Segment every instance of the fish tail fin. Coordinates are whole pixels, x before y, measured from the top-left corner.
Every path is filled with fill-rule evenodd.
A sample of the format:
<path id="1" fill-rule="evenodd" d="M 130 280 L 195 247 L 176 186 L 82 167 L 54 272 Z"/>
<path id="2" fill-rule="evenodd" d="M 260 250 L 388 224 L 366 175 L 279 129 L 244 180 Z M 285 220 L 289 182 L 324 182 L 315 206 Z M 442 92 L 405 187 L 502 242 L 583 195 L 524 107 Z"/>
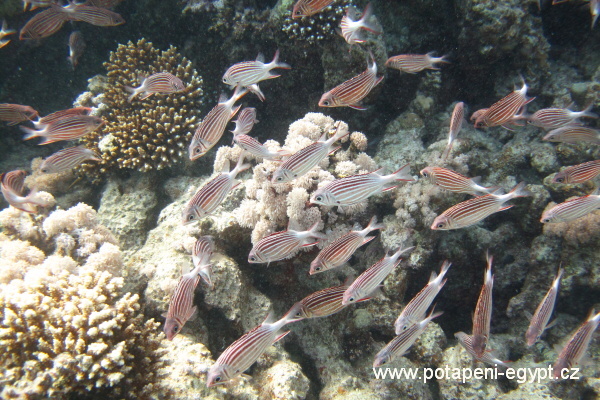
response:
<path id="1" fill-rule="evenodd" d="M 231 172 L 235 177 L 238 173 L 239 173 L 248 169 L 252 166 L 249 163 L 243 164 L 246 151 L 242 151 L 236 165 L 235 166 Z"/>
<path id="2" fill-rule="evenodd" d="M 273 59 L 269 65 L 269 69 L 278 68 L 287 69 L 291 69 L 291 66 L 286 63 L 280 62 L 279 60 L 279 56 L 280 54 L 279 49 L 277 49 Z"/>
<path id="3" fill-rule="evenodd" d="M 376 17 L 375 17 L 373 13 L 372 5 L 370 2 L 365 8 L 362 15 L 360 19 L 361 28 L 373 33 L 378 34 L 382 34 L 382 28 Z"/>
<path id="4" fill-rule="evenodd" d="M 236 86 L 233 94 L 232 97 L 234 103 L 240 99 L 246 94 L 248 93 L 248 89 L 239 85 L 237 86 Z M 234 114 L 232 116 L 236 114 L 234 112 Z M 239 111 L 239 106 L 238 109 Z"/>
<path id="5" fill-rule="evenodd" d="M 452 263 L 447 260 L 445 260 L 442 265 L 438 276 L 442 278 L 443 280 L 443 278 L 452 265 Z"/>
<path id="6" fill-rule="evenodd" d="M 598 118 L 598 115 L 592 112 L 591 111 L 595 103 L 591 102 L 590 103 L 585 109 L 581 111 L 581 113 L 580 117 L 597 118 Z"/>
<path id="7" fill-rule="evenodd" d="M 308 237 L 312 237 L 324 240 L 328 237 L 324 234 L 317 232 L 319 229 L 318 227 L 321 222 L 320 218 L 319 220 L 312 225 L 308 230 L 306 234 Z"/>
<path id="8" fill-rule="evenodd" d="M 515 186 L 508 194 L 510 195 L 510 198 L 525 197 L 531 196 L 534 194 L 533 193 L 526 189 L 526 184 L 525 182 L 521 182 Z"/>
<path id="9" fill-rule="evenodd" d="M 450 141 L 444 150 L 441 157 L 442 161 L 445 161 L 449 155 L 452 149 L 453 145 L 453 141 Z"/>
<path id="10" fill-rule="evenodd" d="M 36 130 L 22 125 L 18 127 L 26 134 L 23 138 L 23 140 L 29 140 L 34 138 L 37 137 L 43 136 L 42 131 Z"/>
<path id="11" fill-rule="evenodd" d="M 125 90 L 129 93 L 131 93 L 127 100 L 129 103 L 140 93 L 139 89 L 133 88 L 134 87 L 124 86 Z"/>
<path id="12" fill-rule="evenodd" d="M 302 317 L 295 317 L 294 315 L 300 311 L 302 307 L 302 306 L 301 302 L 296 302 L 290 309 L 290 310 L 281 318 L 285 320 L 285 324 L 296 322 L 301 320 L 305 318 Z"/>
<path id="13" fill-rule="evenodd" d="M 413 246 L 407 248 L 403 248 L 401 245 L 398 249 L 390 258 L 397 260 L 401 255 L 415 248 Z"/>
<path id="14" fill-rule="evenodd" d="M 406 164 L 397 170 L 391 175 L 390 176 L 391 180 L 412 181 L 414 180 L 410 174 L 409 164 Z"/>
<path id="15" fill-rule="evenodd" d="M 344 128 L 341 121 L 336 122 L 336 131 L 335 133 L 330 140 L 333 142 L 331 143 L 333 143 L 349 134 L 349 131 L 347 125 Z"/>
<path id="16" fill-rule="evenodd" d="M 385 229 L 385 225 L 377 223 L 377 217 L 375 214 L 370 220 L 368 225 L 367 226 L 364 230 L 367 234 L 373 231 L 381 229 Z"/>

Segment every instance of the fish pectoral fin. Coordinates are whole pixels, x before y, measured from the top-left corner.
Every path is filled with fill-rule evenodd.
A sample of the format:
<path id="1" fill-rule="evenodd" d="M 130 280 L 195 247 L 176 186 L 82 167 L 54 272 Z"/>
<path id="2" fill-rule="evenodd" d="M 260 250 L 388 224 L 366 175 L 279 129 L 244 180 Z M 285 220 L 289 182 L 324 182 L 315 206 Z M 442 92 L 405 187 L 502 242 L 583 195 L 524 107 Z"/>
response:
<path id="1" fill-rule="evenodd" d="M 273 343 L 275 343 L 280 340 L 284 338 L 285 336 L 291 332 L 292 331 L 287 331 L 281 334 L 276 337 Z"/>
<path id="2" fill-rule="evenodd" d="M 382 192 L 385 192 L 396 188 L 397 187 L 399 186 L 395 185 L 393 186 L 387 187 L 383 189 L 382 188 Z"/>
<path id="3" fill-rule="evenodd" d="M 529 321 L 531 321 L 533 317 L 533 315 L 528 311 L 524 311 L 524 315 L 526 316 Z"/>
<path id="4" fill-rule="evenodd" d="M 141 97 L 140 96 L 140 100 L 144 100 L 149 97 L 153 95 L 155 93 L 151 92 L 146 92 L 146 94 Z"/>
<path id="5" fill-rule="evenodd" d="M 555 319 L 551 321 L 551 322 L 547 324 L 544 330 L 546 330 L 554 326 L 555 325 L 556 325 L 558 318 L 555 318 Z"/>
<path id="6" fill-rule="evenodd" d="M 193 306 L 190 313 L 186 316 L 186 321 L 191 319 L 195 317 L 197 314 L 197 306 Z"/>
<path id="7" fill-rule="evenodd" d="M 349 104 L 348 107 L 358 110 L 365 111 L 363 110 L 367 110 L 367 108 L 359 104 Z"/>
<path id="8" fill-rule="evenodd" d="M 319 243 L 318 241 L 314 242 L 301 245 L 301 247 L 309 247 L 315 245 Z"/>
<path id="9" fill-rule="evenodd" d="M 515 205 L 507 205 L 509 206 L 505 206 L 499 209 L 499 211 L 504 211 L 509 209 L 513 207 Z"/>

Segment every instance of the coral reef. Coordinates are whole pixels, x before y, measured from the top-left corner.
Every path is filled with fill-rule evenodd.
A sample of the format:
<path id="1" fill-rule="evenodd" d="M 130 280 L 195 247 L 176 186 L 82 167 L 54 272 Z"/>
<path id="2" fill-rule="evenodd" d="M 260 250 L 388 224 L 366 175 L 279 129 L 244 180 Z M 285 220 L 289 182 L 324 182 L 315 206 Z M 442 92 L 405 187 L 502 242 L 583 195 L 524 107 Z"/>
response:
<path id="1" fill-rule="evenodd" d="M 340 20 L 346 13 L 345 9 L 353 4 L 353 0 L 344 0 L 330 5 L 316 14 L 308 17 L 292 18 L 292 13 L 290 8 L 281 6 L 282 30 L 290 39 L 303 46 L 313 45 L 318 42 L 332 40 L 342 40 L 336 32 L 339 27 Z M 280 10 L 276 7 L 273 12 L 278 13 Z M 287 2 L 282 2 L 283 4 L 287 5 Z"/>

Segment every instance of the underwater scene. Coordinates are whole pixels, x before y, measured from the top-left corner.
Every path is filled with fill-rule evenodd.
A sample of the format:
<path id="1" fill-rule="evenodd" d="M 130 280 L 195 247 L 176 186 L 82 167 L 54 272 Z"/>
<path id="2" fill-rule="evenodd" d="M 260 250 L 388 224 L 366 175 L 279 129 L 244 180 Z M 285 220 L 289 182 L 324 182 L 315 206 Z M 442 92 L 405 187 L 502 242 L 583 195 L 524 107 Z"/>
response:
<path id="1" fill-rule="evenodd" d="M 209 399 L 213 400 L 592 399 L 600 398 L 600 49 L 600 0 L 1 0 L 0 13 L 0 399 Z"/>

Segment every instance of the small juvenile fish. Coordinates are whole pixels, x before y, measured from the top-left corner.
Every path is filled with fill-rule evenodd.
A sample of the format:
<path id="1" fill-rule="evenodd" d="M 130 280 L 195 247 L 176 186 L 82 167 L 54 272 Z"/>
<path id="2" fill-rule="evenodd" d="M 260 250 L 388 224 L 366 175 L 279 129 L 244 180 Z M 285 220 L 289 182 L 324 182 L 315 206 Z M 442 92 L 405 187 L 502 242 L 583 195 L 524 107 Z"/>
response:
<path id="1" fill-rule="evenodd" d="M 247 92 L 247 90 L 238 86 L 235 90 L 231 98 L 227 100 L 222 96 L 219 102 L 206 116 L 199 125 L 195 132 L 189 147 L 189 157 L 192 162 L 207 153 L 221 138 L 226 128 L 228 122 L 234 117 L 241 107 L 241 105 L 234 108 L 234 103 L 244 96 Z"/>
<path id="2" fill-rule="evenodd" d="M 429 323 L 435 318 L 443 314 L 443 312 L 434 313 L 432 309 L 430 314 L 425 318 L 419 321 L 400 333 L 380 351 L 379 351 L 374 360 L 373 367 L 379 367 L 389 363 L 405 354 L 424 331 Z"/>
<path id="3" fill-rule="evenodd" d="M 457 204 L 443 212 L 442 214 L 436 217 L 431 227 L 434 230 L 446 230 L 464 228 L 475 224 L 481 221 L 490 215 L 513 207 L 513 205 L 503 206 L 506 202 L 514 198 L 530 196 L 532 194 L 524 188 L 526 183 L 522 182 L 517 185 L 507 194 L 502 195 L 496 194 L 490 194 L 476 197 Z"/>
<path id="4" fill-rule="evenodd" d="M 481 128 L 499 126 L 504 126 L 510 123 L 514 123 L 514 118 L 524 106 L 535 99 L 535 97 L 528 99 L 527 96 L 527 91 L 528 87 L 524 81 L 521 90 L 515 90 L 491 106 L 484 112 L 481 113 L 477 118 L 475 122 L 475 128 Z"/>
<path id="5" fill-rule="evenodd" d="M 553 142 L 558 142 L 574 144 L 580 142 L 585 142 L 595 144 L 600 144 L 600 130 L 598 130 L 583 126 L 566 126 L 550 131 L 542 140 Z"/>
<path id="6" fill-rule="evenodd" d="M 484 187 L 476 183 L 480 177 L 470 178 L 449 169 L 437 167 L 427 167 L 420 171 L 420 172 L 423 177 L 429 179 L 432 183 L 437 185 L 446 190 L 457 193 L 466 193 L 476 195 L 480 192 L 489 194 L 492 193 L 499 188 L 495 186 L 489 187 Z"/>
<path id="7" fill-rule="evenodd" d="M 367 110 L 360 103 L 370 92 L 371 90 L 383 80 L 383 76 L 377 78 L 377 66 L 371 53 L 371 57 L 366 70 L 360 74 L 342 83 L 331 90 L 323 94 L 318 104 L 321 107 L 350 107 L 359 110 Z"/>
<path id="8" fill-rule="evenodd" d="M 44 160 L 40 166 L 40 171 L 44 173 L 56 173 L 70 170 L 76 167 L 86 161 L 102 161 L 93 150 L 89 149 L 82 145 L 75 147 L 70 147 L 59 151 L 53 154 Z"/>
<path id="9" fill-rule="evenodd" d="M 425 54 L 411 54 L 399 55 L 391 57 L 386 61 L 385 65 L 389 68 L 397 69 L 403 72 L 414 74 L 422 71 L 426 69 L 437 70 L 441 69 L 434 64 L 441 63 L 450 63 L 444 58 L 447 56 L 438 57 L 434 57 L 432 52 Z"/>
<path id="10" fill-rule="evenodd" d="M 462 127 L 464 119 L 464 102 L 460 102 L 455 105 L 451 118 L 448 141 L 448 143 L 442 155 L 442 160 L 445 160 L 449 155 L 455 140 Z"/>
<path id="11" fill-rule="evenodd" d="M 24 179 L 28 172 L 21 170 L 14 170 L 0 175 L 0 189 L 6 201 L 13 207 L 19 210 L 30 213 L 37 213 L 37 206 L 43 207 L 47 206 L 46 202 L 37 197 L 37 189 L 33 188 L 27 196 L 23 197 L 24 191 Z"/>
<path id="12" fill-rule="evenodd" d="M 405 331 L 424 319 L 428 308 L 446 283 L 445 275 L 452 264 L 446 260 L 442 264 L 439 276 L 437 276 L 435 272 L 432 272 L 428 284 L 416 295 L 406 305 L 395 322 L 395 333 L 398 335 Z"/>
<path id="13" fill-rule="evenodd" d="M 370 296 L 403 259 L 398 258 L 404 253 L 414 248 L 410 247 L 405 249 L 400 248 L 391 256 L 387 255 L 362 273 L 356 279 L 347 289 L 344 294 L 342 304 L 345 305 L 362 301 L 367 300 Z"/>
<path id="14" fill-rule="evenodd" d="M 50 36 L 60 30 L 68 18 L 60 6 L 52 5 L 50 8 L 34 15 L 25 25 L 21 30 L 19 36 L 19 40 L 40 39 Z"/>
<path id="15" fill-rule="evenodd" d="M 559 285 L 561 277 L 563 273 L 562 267 L 558 272 L 556 278 L 555 278 L 551 287 L 538 306 L 531 320 L 525 335 L 527 344 L 528 346 L 532 346 L 541 336 L 547 326 L 555 306 L 556 299 L 559 291 Z"/>
<path id="16" fill-rule="evenodd" d="M 600 194 L 598 194 L 598 190 L 593 194 L 575 198 L 556 205 L 549 210 L 545 211 L 542 216 L 540 221 L 543 223 L 554 223 L 571 221 L 584 216 L 592 212 L 600 207 Z"/>
<path id="17" fill-rule="evenodd" d="M 381 26 L 373 14 L 371 3 L 368 3 L 360 17 L 357 9 L 351 5 L 347 9 L 346 15 L 342 18 L 340 26 L 341 34 L 348 44 L 352 45 L 359 43 L 363 43 L 366 41 L 362 35 L 361 29 L 377 34 L 381 34 L 382 30 Z"/>
<path id="18" fill-rule="evenodd" d="M 592 118 L 598 118 L 598 116 L 590 111 L 593 106 L 592 102 L 587 108 L 579 112 L 574 112 L 569 109 L 553 108 L 542 109 L 537 111 L 528 118 L 528 123 L 541 128 L 549 130 L 559 128 L 564 126 L 578 123 L 578 119 L 583 117 Z"/>
<path id="19" fill-rule="evenodd" d="M 482 358 L 486 350 L 487 343 L 490 335 L 492 307 L 492 300 L 493 278 L 492 271 L 491 273 L 493 257 L 487 254 L 487 266 L 483 285 L 478 299 L 473 317 L 473 325 L 472 344 L 473 350 L 477 358 Z"/>
<path id="20" fill-rule="evenodd" d="M 275 160 L 279 161 L 282 157 L 290 155 L 290 152 L 286 150 L 281 150 L 274 152 L 269 151 L 267 147 L 263 145 L 254 138 L 248 135 L 236 135 L 232 138 L 234 142 L 243 149 L 254 156 L 269 160 Z"/>
<path id="21" fill-rule="evenodd" d="M 600 160 L 595 160 L 569 167 L 557 173 L 552 180 L 552 183 L 572 184 L 581 183 L 595 179 L 600 173 Z"/>
<path id="22" fill-rule="evenodd" d="M 238 135 L 247 135 L 252 129 L 255 123 L 259 122 L 256 118 L 256 109 L 247 107 L 241 110 L 238 116 L 237 120 L 233 121 L 236 126 L 232 132 L 234 137 Z"/>
<path id="23" fill-rule="evenodd" d="M 273 183 L 286 183 L 291 181 L 304 175 L 320 163 L 327 155 L 336 151 L 340 147 L 332 148 L 335 142 L 348 134 L 347 130 L 340 129 L 338 124 L 336 132 L 331 138 L 327 139 L 327 133 L 324 133 L 319 140 L 307 146 L 293 154 L 278 167 L 274 172 L 271 181 Z"/>
<path id="24" fill-rule="evenodd" d="M 82 55 L 85 48 L 85 42 L 82 35 L 80 31 L 75 31 L 70 34 L 69 39 L 69 55 L 68 60 L 71 64 L 74 70 L 78 63 L 79 57 Z"/>
<path id="25" fill-rule="evenodd" d="M 294 304 L 286 314 L 286 317 L 297 320 L 327 316 L 332 315 L 342 310 L 347 306 L 342 304 L 343 295 L 348 287 L 348 283 L 340 286 L 330 287 L 311 294 L 300 301 Z"/>
<path id="26" fill-rule="evenodd" d="M 498 365 L 502 366 L 506 366 L 506 363 L 492 356 L 491 352 L 486 351 L 481 358 L 477 356 L 473 349 L 473 337 L 463 332 L 458 332 L 454 335 L 458 341 L 461 345 L 467 352 L 470 355 L 476 360 L 484 363 Z"/>
<path id="27" fill-rule="evenodd" d="M 196 193 L 189 201 L 183 210 L 182 221 L 184 225 L 197 221 L 209 215 L 220 205 L 231 190 L 240 184 L 235 178 L 239 173 L 249 168 L 251 164 L 243 164 L 243 153 L 239 159 L 235 167 L 230 172 L 223 172 L 208 182 L 201 188 Z"/>
<path id="28" fill-rule="evenodd" d="M 565 369 L 569 369 L 577 365 L 583 357 L 588 347 L 593 335 L 599 324 L 600 320 L 600 312 L 594 315 L 595 311 L 592 309 L 587 320 L 573 335 L 569 340 L 566 345 L 560 353 L 553 367 L 553 375 L 555 379 L 562 379 L 561 372 Z"/>
<path id="29" fill-rule="evenodd" d="M 48 125 L 58 120 L 75 115 L 89 115 L 93 108 L 85 107 L 76 107 L 74 108 L 57 111 L 38 119 L 37 121 L 32 121 L 35 127 L 38 128 Z"/>
<path id="30" fill-rule="evenodd" d="M 377 224 L 377 219 L 374 215 L 365 229 L 358 231 L 351 231 L 331 243 L 324 248 L 320 252 L 310 265 L 310 275 L 326 271 L 342 265 L 350 259 L 350 258 L 359 247 L 371 241 L 376 236 L 366 237 L 371 232 L 386 227 L 381 224 Z"/>
<path id="31" fill-rule="evenodd" d="M 199 271 L 199 274 L 206 283 L 212 288 L 214 287 L 212 276 L 212 269 L 210 265 L 210 259 L 214 250 L 214 244 L 211 236 L 203 236 L 198 238 L 194 246 L 192 254 L 192 260 L 195 267 L 202 266 Z"/>
<path id="32" fill-rule="evenodd" d="M 301 248 L 315 245 L 317 242 L 303 244 L 304 240 L 310 238 L 326 239 L 325 235 L 317 232 L 318 222 L 306 231 L 297 231 L 289 229 L 273 233 L 263 238 L 251 249 L 248 258 L 248 263 L 267 263 L 268 266 L 272 262 L 288 258 Z"/>
<path id="33" fill-rule="evenodd" d="M 414 181 L 408 172 L 408 163 L 390 175 L 382 175 L 376 174 L 380 169 L 369 173 L 351 176 L 344 178 L 334 180 L 325 185 L 314 192 L 310 199 L 310 203 L 328 206 L 348 206 L 356 204 L 379 192 L 391 190 L 398 186 L 395 181 Z"/>
<path id="34" fill-rule="evenodd" d="M 38 130 L 22 126 L 19 128 L 26 133 L 24 140 L 28 140 L 37 137 L 42 137 L 43 139 L 38 145 L 43 145 L 64 140 L 72 140 L 77 139 L 95 130 L 104 124 L 104 120 L 100 117 L 85 115 L 73 115 L 55 121 Z"/>
<path id="35" fill-rule="evenodd" d="M 4 103 L 0 103 L 0 121 L 6 121 L 9 126 L 15 125 L 21 122 L 28 121 L 38 116 L 38 112 L 29 106 L 16 104 Z"/>
<path id="36" fill-rule="evenodd" d="M 260 53 L 255 61 L 248 61 L 235 64 L 228 69 L 223 76 L 222 81 L 226 84 L 232 86 L 237 86 L 248 87 L 259 82 L 268 79 L 278 78 L 280 75 L 271 73 L 270 71 L 276 68 L 287 69 L 292 69 L 287 63 L 279 62 L 279 50 L 277 50 L 272 61 L 266 65 L 264 62 L 264 56 Z"/>
<path id="37" fill-rule="evenodd" d="M 176 93 L 185 90 L 185 86 L 179 78 L 167 72 L 161 72 L 149 76 L 143 79 L 142 84 L 136 88 L 125 86 L 125 89 L 131 94 L 128 98 L 128 102 L 131 102 L 138 94 L 142 93 L 141 101 L 156 93 L 165 94 Z"/>
<path id="38" fill-rule="evenodd" d="M 101 26 L 105 27 L 110 26 L 116 26 L 125 23 L 125 21 L 120 14 L 103 8 L 87 5 L 82 5 L 76 4 L 71 7 L 71 5 L 67 6 L 66 11 L 69 19 L 75 21 L 82 21 L 97 26 Z"/>
<path id="39" fill-rule="evenodd" d="M 292 14 L 293 19 L 310 16 L 316 14 L 330 5 L 335 1 L 333 0 L 298 0 L 293 7 Z"/>
<path id="40" fill-rule="evenodd" d="M 14 30 L 9 29 L 5 20 L 2 21 L 2 26 L 0 30 L 0 48 L 1 48 L 7 45 L 10 41 L 10 39 L 3 39 L 8 35 L 16 33 L 16 31 Z"/>

